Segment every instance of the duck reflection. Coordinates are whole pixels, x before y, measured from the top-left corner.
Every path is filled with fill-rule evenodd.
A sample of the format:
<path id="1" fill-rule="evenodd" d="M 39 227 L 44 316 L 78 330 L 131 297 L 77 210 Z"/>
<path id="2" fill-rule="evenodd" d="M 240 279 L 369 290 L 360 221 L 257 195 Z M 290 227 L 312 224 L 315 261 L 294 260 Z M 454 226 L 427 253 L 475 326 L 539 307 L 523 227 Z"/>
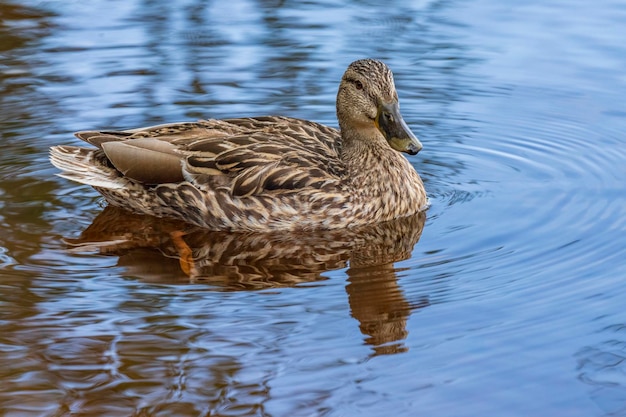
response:
<path id="1" fill-rule="evenodd" d="M 407 337 L 406 322 L 412 310 L 429 305 L 428 299 L 424 298 L 413 303 L 408 301 L 398 283 L 395 269 L 392 263 L 364 268 L 350 268 L 347 272 L 349 276 L 347 289 L 352 316 L 359 321 L 359 326 L 362 334 L 366 336 L 365 342 L 372 345 L 375 352 L 381 354 L 399 353 L 407 350 L 401 341 Z"/>
<path id="2" fill-rule="evenodd" d="M 349 230 L 296 233 L 236 233 L 207 231 L 178 221 L 133 214 L 119 208 L 107 206 L 77 239 L 65 239 L 74 252 L 94 251 L 119 257 L 118 265 L 125 267 L 129 274 L 150 282 L 171 283 L 208 283 L 225 291 L 250 290 L 291 286 L 323 280 L 325 272 L 349 266 L 347 290 L 352 316 L 359 321 L 361 331 L 377 353 L 395 353 L 405 350 L 400 341 L 406 337 L 406 321 L 412 310 L 428 305 L 428 301 L 408 302 L 398 284 L 394 263 L 408 258 L 420 237 L 425 221 L 424 213 L 382 224 Z"/>

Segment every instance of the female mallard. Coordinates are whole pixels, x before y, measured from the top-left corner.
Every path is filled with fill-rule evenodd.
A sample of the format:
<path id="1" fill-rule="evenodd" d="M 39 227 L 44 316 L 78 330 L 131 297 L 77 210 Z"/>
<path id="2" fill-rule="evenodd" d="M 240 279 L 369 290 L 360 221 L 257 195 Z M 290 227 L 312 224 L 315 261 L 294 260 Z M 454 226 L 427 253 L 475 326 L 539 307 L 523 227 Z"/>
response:
<path id="1" fill-rule="evenodd" d="M 398 151 L 415 154 L 423 147 L 402 119 L 392 74 L 388 67 L 380 61 L 365 59 L 351 63 L 342 78 L 337 97 L 337 113 L 340 131 L 314 122 L 278 116 L 215 120 L 171 124 L 121 131 L 87 131 L 75 133 L 77 137 L 98 147 L 55 146 L 51 148 L 51 162 L 63 171 L 59 176 L 92 186 L 112 205 L 155 216 L 175 218 L 213 230 L 253 231 L 331 229 L 359 226 L 411 215 L 425 208 L 427 200 L 422 181 L 411 165 Z"/>

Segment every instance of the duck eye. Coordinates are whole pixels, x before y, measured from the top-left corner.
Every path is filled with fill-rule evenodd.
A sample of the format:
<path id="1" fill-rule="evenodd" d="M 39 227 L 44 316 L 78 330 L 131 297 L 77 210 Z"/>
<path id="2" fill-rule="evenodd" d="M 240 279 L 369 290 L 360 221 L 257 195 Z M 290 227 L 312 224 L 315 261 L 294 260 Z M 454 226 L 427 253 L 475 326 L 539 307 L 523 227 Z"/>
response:
<path id="1" fill-rule="evenodd" d="M 362 90 L 363 89 L 363 85 L 361 81 L 357 80 L 355 81 L 355 85 L 358 90 Z"/>
<path id="2" fill-rule="evenodd" d="M 383 116 L 388 123 L 393 123 L 394 119 L 392 114 L 388 112 L 384 112 L 383 115 Z"/>

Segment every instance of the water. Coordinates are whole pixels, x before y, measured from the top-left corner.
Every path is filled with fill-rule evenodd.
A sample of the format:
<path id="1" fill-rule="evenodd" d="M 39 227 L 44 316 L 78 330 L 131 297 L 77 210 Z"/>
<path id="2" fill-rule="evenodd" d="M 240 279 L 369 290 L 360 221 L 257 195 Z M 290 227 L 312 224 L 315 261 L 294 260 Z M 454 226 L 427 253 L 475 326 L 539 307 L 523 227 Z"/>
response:
<path id="1" fill-rule="evenodd" d="M 4 232 L 0 238 L 0 414 L 11 416 L 118 415 L 401 416 L 583 416 L 626 415 L 626 313 L 622 305 L 626 289 L 626 150 L 625 1 L 533 1 L 516 4 L 491 0 L 398 2 L 211 2 L 65 2 L 50 0 L 0 4 L 1 223 Z M 211 261 L 195 265 L 190 278 L 183 272 L 169 233 L 178 226 L 104 209 L 96 191 L 58 178 L 46 159 L 49 145 L 77 142 L 70 132 L 94 128 L 125 128 L 210 117 L 281 114 L 335 125 L 334 100 L 339 78 L 350 61 L 367 56 L 383 59 L 394 71 L 403 114 L 426 148 L 410 160 L 424 179 L 432 204 L 426 216 L 356 236 L 347 234 L 265 238 L 196 233 L 191 247 Z"/>

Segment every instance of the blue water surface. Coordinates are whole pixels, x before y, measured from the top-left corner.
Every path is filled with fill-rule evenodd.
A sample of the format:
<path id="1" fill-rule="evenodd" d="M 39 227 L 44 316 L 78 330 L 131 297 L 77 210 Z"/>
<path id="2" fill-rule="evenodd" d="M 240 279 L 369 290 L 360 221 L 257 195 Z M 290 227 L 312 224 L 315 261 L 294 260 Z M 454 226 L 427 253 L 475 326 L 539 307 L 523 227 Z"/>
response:
<path id="1" fill-rule="evenodd" d="M 8 416 L 120 415 L 151 416 L 606 416 L 626 415 L 626 98 L 626 2 L 461 0 L 453 1 L 252 1 L 32 1 L 0 4 L 0 196 L 0 414 Z M 104 204 L 95 190 L 54 176 L 57 171 L 47 162 L 50 145 L 80 143 L 71 132 L 88 129 L 120 129 L 196 119 L 276 114 L 309 119 L 336 126 L 334 101 L 339 80 L 349 62 L 366 56 L 383 60 L 393 69 L 404 118 L 424 144 L 424 151 L 408 158 L 423 178 L 432 204 L 425 217 L 357 239 L 350 236 L 328 236 L 295 242 L 284 236 L 274 241 L 198 235 L 195 242 L 214 260 L 196 280 L 185 276 L 175 255 L 162 241 L 169 231 L 167 223 L 102 211 Z M 127 245 L 116 251 L 90 243 L 106 232 Z"/>

